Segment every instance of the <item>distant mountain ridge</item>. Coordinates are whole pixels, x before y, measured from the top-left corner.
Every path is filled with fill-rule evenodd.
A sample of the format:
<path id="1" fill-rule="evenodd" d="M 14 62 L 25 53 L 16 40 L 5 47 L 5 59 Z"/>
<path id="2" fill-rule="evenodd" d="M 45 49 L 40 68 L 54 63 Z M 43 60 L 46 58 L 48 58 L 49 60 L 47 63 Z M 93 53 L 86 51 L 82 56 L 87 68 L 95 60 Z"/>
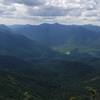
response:
<path id="1" fill-rule="evenodd" d="M 79 43 L 81 44 L 83 41 L 83 45 L 84 43 L 88 43 L 90 38 L 90 43 L 92 40 L 95 41 L 94 39 L 98 39 L 98 36 L 100 36 L 99 31 L 98 33 L 97 29 L 100 30 L 100 27 L 91 25 L 63 25 L 59 24 L 55 23 L 57 24 L 48 24 L 32 25 L 14 25 L 9 27 L 13 30 L 14 30 L 14 32 L 18 34 L 22 34 L 33 40 L 35 40 L 43 43 L 44 44 L 50 45 L 51 43 L 51 46 L 55 46 L 58 45 L 56 46 L 64 45 L 64 44 L 68 45 L 69 42 L 74 42 Z M 72 38 L 72 41 L 71 40 Z"/>
<path id="2" fill-rule="evenodd" d="M 79 51 L 92 52 L 100 50 L 100 28 L 99 26 L 91 25 L 64 25 L 56 23 L 54 24 L 49 24 L 43 23 L 45 24 L 35 25 L 16 25 L 8 26 L 17 34 L 21 34 L 27 37 L 32 40 L 34 40 L 42 44 L 52 48 L 55 48 L 56 50 L 66 52 L 67 50 L 71 50 L 71 51 L 75 49 L 78 49 Z"/>
<path id="3" fill-rule="evenodd" d="M 50 48 L 55 50 L 58 51 L 62 52 L 66 54 L 66 52 L 71 52 L 75 51 L 79 52 L 88 53 L 93 55 L 100 56 L 100 28 L 99 26 L 91 25 L 64 25 L 56 23 L 55 24 L 51 24 L 43 23 L 45 24 L 36 25 L 32 25 L 26 24 L 28 25 L 15 25 L 7 26 L 2 24 L 1 26 L 0 24 L 1 42 L 1 46 L 5 44 L 9 43 L 8 40 L 12 43 L 15 43 L 10 41 L 16 41 L 16 43 L 20 42 L 16 45 L 19 45 L 20 47 L 19 49 L 21 49 L 21 47 L 20 45 L 22 45 L 22 48 L 24 48 L 23 52 L 21 54 L 25 53 L 26 54 L 28 48 L 28 55 L 32 55 L 31 52 L 32 47 L 33 43 L 37 48 L 36 43 L 39 46 L 41 45 L 42 49 L 40 51 L 39 47 L 36 51 L 37 52 L 39 50 L 40 53 L 44 52 L 43 48 L 45 48 L 45 47 L 50 49 Z M 1 49 L 2 53 L 5 51 Z M 15 46 L 12 47 L 16 46 L 14 44 L 11 44 Z M 9 51 L 11 51 L 10 48 Z M 36 48 L 33 50 L 34 51 Z M 35 54 L 40 54 L 38 53 Z M 23 44 L 19 44 L 21 43 Z M 24 43 L 25 42 L 27 43 Z M 30 47 L 30 50 L 29 49 Z"/>
<path id="4" fill-rule="evenodd" d="M 50 58 L 54 57 L 55 58 L 61 56 L 59 55 L 61 54 L 57 53 L 49 48 L 44 46 L 33 40 L 28 39 L 28 38 L 21 34 L 14 34 L 14 32 L 8 27 L 4 25 L 0 25 L 0 54 L 3 55 L 17 56 L 17 57 L 28 60 L 28 59 L 30 60 L 34 59 L 38 59 L 43 58 L 41 59 L 46 58 Z"/>

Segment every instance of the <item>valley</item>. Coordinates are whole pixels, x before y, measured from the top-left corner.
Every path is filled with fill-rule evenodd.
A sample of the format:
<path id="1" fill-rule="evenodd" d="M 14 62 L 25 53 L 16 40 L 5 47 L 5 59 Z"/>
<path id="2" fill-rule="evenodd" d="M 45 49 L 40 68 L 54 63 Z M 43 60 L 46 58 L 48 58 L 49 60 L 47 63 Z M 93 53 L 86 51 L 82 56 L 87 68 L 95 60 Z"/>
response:
<path id="1" fill-rule="evenodd" d="M 100 39 L 100 28 L 99 26 L 87 25 L 64 25 L 56 23 L 54 24 L 49 24 L 43 23 L 45 24 L 35 25 L 0 25 L 0 100 L 91 100 L 91 98 L 94 100 L 98 100 L 100 93 Z"/>

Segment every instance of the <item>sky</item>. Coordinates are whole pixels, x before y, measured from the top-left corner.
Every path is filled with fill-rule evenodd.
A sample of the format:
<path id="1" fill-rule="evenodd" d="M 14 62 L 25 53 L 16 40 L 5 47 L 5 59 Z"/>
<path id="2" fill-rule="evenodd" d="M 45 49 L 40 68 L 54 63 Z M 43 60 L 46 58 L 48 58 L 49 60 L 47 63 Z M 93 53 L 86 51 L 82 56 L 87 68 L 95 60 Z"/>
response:
<path id="1" fill-rule="evenodd" d="M 32 24 L 49 23 L 54 23 L 71 24 L 96 24 L 100 25 L 100 0 L 0 0 L 0 23 L 3 24 Z"/>

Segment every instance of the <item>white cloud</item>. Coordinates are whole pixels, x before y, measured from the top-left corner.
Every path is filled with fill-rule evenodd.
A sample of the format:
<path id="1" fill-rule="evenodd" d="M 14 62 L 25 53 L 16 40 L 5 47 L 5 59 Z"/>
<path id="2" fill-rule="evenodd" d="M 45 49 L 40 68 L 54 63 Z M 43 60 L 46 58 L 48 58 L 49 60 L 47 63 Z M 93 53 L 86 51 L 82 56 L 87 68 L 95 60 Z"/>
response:
<path id="1" fill-rule="evenodd" d="M 38 22 L 38 19 L 41 23 L 40 18 L 41 16 L 41 20 L 51 22 L 55 21 L 60 22 L 60 21 L 62 22 L 66 20 L 70 21 L 71 22 L 89 22 L 93 22 L 99 21 L 100 13 L 100 0 L 0 0 L 0 14 L 1 18 L 12 19 L 14 18 L 15 21 L 15 19 L 19 20 L 23 19 L 31 20 L 35 20 L 35 22 Z M 39 16 L 37 18 L 37 20 L 35 16 Z M 66 22 L 67 24 L 67 21 Z"/>

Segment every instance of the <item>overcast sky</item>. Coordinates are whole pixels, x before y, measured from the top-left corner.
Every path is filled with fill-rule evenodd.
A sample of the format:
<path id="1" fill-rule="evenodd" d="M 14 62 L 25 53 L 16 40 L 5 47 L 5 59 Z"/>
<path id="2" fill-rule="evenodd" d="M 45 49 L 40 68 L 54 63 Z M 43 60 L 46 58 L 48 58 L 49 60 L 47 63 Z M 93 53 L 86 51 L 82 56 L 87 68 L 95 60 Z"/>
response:
<path id="1" fill-rule="evenodd" d="M 33 24 L 46 23 L 46 22 L 51 23 L 60 22 L 58 23 L 73 24 L 75 23 L 80 24 L 92 24 L 90 23 L 96 24 L 100 24 L 100 0 L 0 0 L 0 23 L 11 24 Z"/>

